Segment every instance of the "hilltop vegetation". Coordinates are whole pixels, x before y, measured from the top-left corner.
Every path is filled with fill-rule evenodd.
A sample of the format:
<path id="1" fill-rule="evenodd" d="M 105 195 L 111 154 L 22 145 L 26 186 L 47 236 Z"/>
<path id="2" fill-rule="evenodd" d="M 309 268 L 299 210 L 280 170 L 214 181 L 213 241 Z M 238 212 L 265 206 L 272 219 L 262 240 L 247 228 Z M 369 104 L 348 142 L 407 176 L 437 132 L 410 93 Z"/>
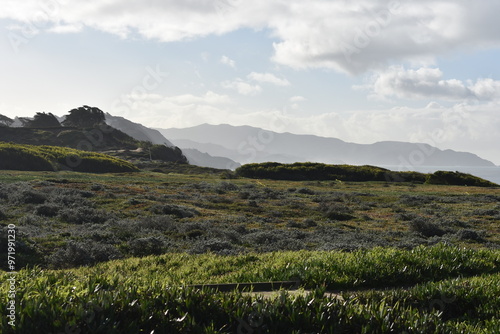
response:
<path id="1" fill-rule="evenodd" d="M 10 170 L 43 171 L 47 171 L 70 170 L 82 172 L 106 173 L 111 172 L 133 172 L 138 171 L 138 168 L 128 162 L 105 154 L 83 151 L 62 147 L 23 145 L 0 142 L 0 169 Z"/>
<path id="2" fill-rule="evenodd" d="M 458 172 L 454 172 L 438 171 L 432 174 L 427 174 L 416 172 L 395 172 L 384 168 L 372 166 L 334 165 L 330 165 L 319 163 L 302 162 L 290 164 L 286 164 L 271 162 L 266 163 L 257 163 L 244 165 L 236 169 L 236 174 L 244 177 L 280 180 L 293 180 L 297 181 L 306 180 L 327 180 L 354 181 L 358 182 L 367 181 L 406 182 L 451 185 L 478 186 L 499 186 L 491 182 L 472 175 Z"/>

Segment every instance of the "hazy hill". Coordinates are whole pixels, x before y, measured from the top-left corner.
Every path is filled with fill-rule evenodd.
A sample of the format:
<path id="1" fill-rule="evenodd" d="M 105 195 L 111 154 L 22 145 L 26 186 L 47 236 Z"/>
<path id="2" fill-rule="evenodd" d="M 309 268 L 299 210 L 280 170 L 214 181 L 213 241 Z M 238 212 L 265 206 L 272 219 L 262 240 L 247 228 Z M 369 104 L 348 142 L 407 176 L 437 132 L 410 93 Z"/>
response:
<path id="1" fill-rule="evenodd" d="M 207 153 L 204 153 L 195 149 L 185 148 L 181 150 L 188 159 L 190 164 L 198 166 L 222 169 L 236 169 L 242 165 L 228 158 L 216 156 L 216 157 L 212 156 Z"/>
<path id="2" fill-rule="evenodd" d="M 117 129 L 140 141 L 148 141 L 154 144 L 162 144 L 166 145 L 170 147 L 175 146 L 167 139 L 157 130 L 151 129 L 146 127 L 141 124 L 133 122 L 122 117 L 117 116 L 113 116 L 106 112 L 106 123 L 112 127 Z"/>
<path id="3" fill-rule="evenodd" d="M 371 144 L 358 144 L 345 142 L 339 139 L 307 135 L 299 135 L 288 133 L 278 133 L 248 126 L 214 125 L 205 124 L 197 126 L 181 129 L 174 128 L 158 130 L 181 148 L 193 148 L 212 155 L 222 155 L 241 163 L 273 161 L 286 163 L 298 161 L 305 161 L 344 164 L 399 165 L 460 166 L 494 166 L 494 164 L 471 153 L 448 150 L 441 150 L 426 144 L 388 141 Z"/>
<path id="4" fill-rule="evenodd" d="M 146 127 L 141 124 L 132 122 L 123 117 L 113 116 L 108 113 L 106 115 L 106 123 L 111 126 L 119 130 L 140 141 L 148 141 L 154 144 L 163 144 L 170 147 L 179 146 L 176 142 L 175 145 L 157 130 Z M 190 163 L 197 166 L 225 169 L 235 169 L 241 165 L 230 159 L 229 156 L 222 154 L 208 154 L 206 150 L 200 151 L 194 147 L 184 146 L 182 151 Z"/>

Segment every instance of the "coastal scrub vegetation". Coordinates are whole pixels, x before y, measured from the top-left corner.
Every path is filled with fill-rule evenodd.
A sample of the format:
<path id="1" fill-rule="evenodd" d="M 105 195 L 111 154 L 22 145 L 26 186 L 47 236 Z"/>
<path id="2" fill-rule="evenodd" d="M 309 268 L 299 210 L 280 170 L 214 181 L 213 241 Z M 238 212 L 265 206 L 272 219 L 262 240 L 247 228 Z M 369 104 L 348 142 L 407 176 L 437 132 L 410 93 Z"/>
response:
<path id="1" fill-rule="evenodd" d="M 438 171 L 432 174 L 428 174 L 416 172 L 398 172 L 379 167 L 365 165 L 361 166 L 347 165 L 331 165 L 320 163 L 301 162 L 290 164 L 285 164 L 273 162 L 255 163 L 243 165 L 236 170 L 236 174 L 244 177 L 283 180 L 329 180 L 352 181 L 360 182 L 365 181 L 406 182 L 451 185 L 478 186 L 484 186 L 488 187 L 499 186 L 491 182 L 469 174 L 458 172 L 454 172 Z"/>

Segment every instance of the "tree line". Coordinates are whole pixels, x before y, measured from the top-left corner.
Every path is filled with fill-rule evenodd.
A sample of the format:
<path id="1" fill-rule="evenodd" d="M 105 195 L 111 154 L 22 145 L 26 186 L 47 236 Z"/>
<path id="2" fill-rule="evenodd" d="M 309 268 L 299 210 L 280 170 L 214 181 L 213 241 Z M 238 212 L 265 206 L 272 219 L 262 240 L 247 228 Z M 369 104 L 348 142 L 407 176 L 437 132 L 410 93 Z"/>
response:
<path id="1" fill-rule="evenodd" d="M 61 123 L 58 118 L 51 113 L 41 112 L 36 113 L 33 118 L 18 118 L 22 124 L 22 127 L 31 128 L 51 128 L 64 127 L 89 128 L 93 128 L 105 123 L 105 115 L 103 111 L 96 107 L 92 107 L 86 105 L 73 109 L 69 111 L 68 115 L 65 115 L 64 119 Z M 6 116 L 0 114 L 0 127 L 10 127 L 15 121 Z"/>

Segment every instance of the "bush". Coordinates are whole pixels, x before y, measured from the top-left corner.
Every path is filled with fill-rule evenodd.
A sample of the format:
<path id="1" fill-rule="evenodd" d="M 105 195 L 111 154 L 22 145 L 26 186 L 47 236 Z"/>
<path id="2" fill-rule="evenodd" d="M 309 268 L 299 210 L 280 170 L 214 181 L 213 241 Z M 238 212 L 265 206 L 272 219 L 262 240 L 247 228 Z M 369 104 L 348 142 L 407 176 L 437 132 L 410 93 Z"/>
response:
<path id="1" fill-rule="evenodd" d="M 132 240 L 128 242 L 130 253 L 134 256 L 158 255 L 163 253 L 165 249 L 167 244 L 165 238 L 160 236 L 152 236 L 148 237 L 142 238 Z"/>
<path id="2" fill-rule="evenodd" d="M 168 231 L 175 230 L 176 228 L 176 224 L 175 220 L 170 217 L 172 216 L 164 215 L 159 215 L 157 216 L 147 217 L 141 222 L 140 223 L 140 228 L 143 229 L 149 229 L 159 231 Z"/>
<path id="3" fill-rule="evenodd" d="M 480 235 L 477 231 L 469 229 L 460 229 L 456 234 L 457 238 L 460 240 L 471 240 L 479 242 L 485 242 L 484 238 Z"/>
<path id="4" fill-rule="evenodd" d="M 298 189 L 297 188 L 296 192 L 302 194 L 310 195 L 314 195 L 315 193 L 316 192 L 308 188 L 303 187 Z"/>
<path id="5" fill-rule="evenodd" d="M 160 160 L 168 162 L 170 161 L 180 163 L 188 163 L 187 158 L 183 155 L 181 150 L 177 147 L 169 147 L 165 145 L 161 145 L 155 144 L 150 147 L 149 150 L 152 159 L 156 160 Z"/>
<path id="6" fill-rule="evenodd" d="M 200 213 L 196 210 L 185 206 L 169 204 L 159 205 L 161 204 L 157 204 L 153 206 L 152 206 L 150 210 L 154 213 L 156 214 L 169 215 L 173 215 L 179 218 L 189 218 L 199 214 Z"/>
<path id="7" fill-rule="evenodd" d="M 193 246 L 190 253 L 199 254 L 208 252 L 212 252 L 217 254 L 226 255 L 237 253 L 233 251 L 234 247 L 230 242 L 216 238 L 212 239 L 199 239 Z"/>
<path id="8" fill-rule="evenodd" d="M 328 203 L 322 202 L 324 203 L 320 203 L 319 210 L 324 214 L 326 218 L 336 220 L 344 221 L 349 220 L 353 218 L 352 214 L 353 212 L 350 208 L 345 205 L 344 205 L 337 203 Z"/>
<path id="9" fill-rule="evenodd" d="M 91 265 L 101 262 L 122 258 L 122 254 L 114 247 L 110 245 L 102 244 L 91 241 L 81 242 L 70 241 L 66 246 L 59 249 L 48 258 L 48 262 L 50 266 L 57 269 Z"/>
<path id="10" fill-rule="evenodd" d="M 47 195 L 38 191 L 30 189 L 28 190 L 22 190 L 18 192 L 13 193 L 10 197 L 10 201 L 16 204 L 41 204 L 47 201 Z"/>
<path id="11" fill-rule="evenodd" d="M 239 190 L 239 187 L 235 184 L 229 182 L 223 181 L 215 185 L 215 191 L 218 193 L 224 193 L 228 191 L 235 191 Z"/>
<path id="12" fill-rule="evenodd" d="M 35 207 L 34 214 L 36 215 L 48 217 L 53 217 L 57 216 L 61 208 L 59 205 L 50 203 L 52 204 L 45 204 L 39 205 Z"/>
<path id="13" fill-rule="evenodd" d="M 497 187 L 498 185 L 494 183 L 472 175 L 466 173 L 446 171 L 436 171 L 436 172 L 427 176 L 426 181 L 427 184 L 456 185 L 465 186 L 492 187 Z"/>
<path id="14" fill-rule="evenodd" d="M 400 196 L 400 203 L 403 204 L 410 206 L 421 206 L 435 201 L 436 197 L 435 196 L 427 195 L 414 195 L 404 194 Z"/>
<path id="15" fill-rule="evenodd" d="M 419 217 L 414 219 L 409 222 L 410 230 L 421 234 L 426 237 L 443 236 L 445 232 L 439 225 L 431 221 L 429 218 Z"/>
<path id="16" fill-rule="evenodd" d="M 77 224 L 87 224 L 85 223 L 101 224 L 105 222 L 109 219 L 113 218 L 113 215 L 104 210 L 100 210 L 92 208 L 86 207 L 79 207 L 77 208 L 68 208 L 64 209 L 59 212 L 59 217 L 64 221 L 68 223 Z"/>

